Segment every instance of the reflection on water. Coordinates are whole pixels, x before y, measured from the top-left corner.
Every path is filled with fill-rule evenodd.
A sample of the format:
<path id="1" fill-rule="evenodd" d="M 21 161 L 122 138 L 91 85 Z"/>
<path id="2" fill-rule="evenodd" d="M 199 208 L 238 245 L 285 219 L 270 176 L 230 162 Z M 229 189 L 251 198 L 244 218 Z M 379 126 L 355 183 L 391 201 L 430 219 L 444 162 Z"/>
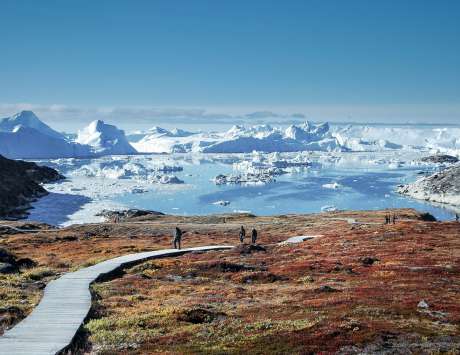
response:
<path id="1" fill-rule="evenodd" d="M 413 208 L 431 213 L 439 219 L 452 219 L 454 214 L 451 210 L 430 204 L 406 198 L 394 192 L 396 186 L 415 179 L 418 169 L 405 169 L 395 170 L 344 168 L 329 167 L 322 169 L 308 170 L 302 173 L 284 175 L 278 178 L 275 183 L 259 186 L 216 186 L 210 180 L 218 174 L 232 172 L 232 166 L 206 162 L 208 164 L 184 166 L 184 171 L 176 175 L 190 185 L 189 189 L 178 190 L 160 189 L 138 195 L 127 194 L 120 197 L 116 200 L 131 207 L 156 210 L 166 213 L 188 215 L 197 214 L 226 213 L 240 211 L 249 211 L 258 215 L 268 215 L 294 213 L 316 213 L 326 206 L 333 206 L 338 209 L 360 210 L 394 208 Z M 335 190 L 323 186 L 337 182 L 340 186 Z M 213 204 L 218 201 L 229 201 L 230 205 L 224 206 Z"/>
<path id="2" fill-rule="evenodd" d="M 29 211 L 30 212 L 29 219 L 43 222 L 54 225 L 59 225 L 64 224 L 69 221 L 69 217 L 81 210 L 81 209 L 92 200 L 87 197 L 79 195 L 56 193 L 50 193 L 50 194 L 40 199 L 34 204 L 34 208 Z"/>

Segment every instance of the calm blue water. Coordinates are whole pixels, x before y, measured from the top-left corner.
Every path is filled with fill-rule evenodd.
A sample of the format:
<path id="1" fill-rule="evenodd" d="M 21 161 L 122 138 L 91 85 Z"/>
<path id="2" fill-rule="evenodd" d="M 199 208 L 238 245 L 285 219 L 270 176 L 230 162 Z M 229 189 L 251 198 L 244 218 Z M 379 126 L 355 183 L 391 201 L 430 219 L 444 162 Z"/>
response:
<path id="1" fill-rule="evenodd" d="M 428 212 L 442 220 L 453 219 L 455 214 L 452 210 L 403 197 L 394 192 L 396 185 L 414 181 L 420 169 L 400 169 L 396 170 L 344 168 L 324 168 L 309 170 L 300 174 L 285 175 L 278 177 L 276 182 L 261 186 L 217 186 L 209 180 L 219 174 L 233 172 L 231 165 L 207 161 L 203 160 L 197 165 L 184 165 L 184 171 L 174 175 L 185 181 L 187 185 L 180 188 L 157 188 L 153 191 L 142 194 L 128 194 L 117 197 L 117 201 L 134 208 L 149 209 L 171 214 L 192 215 L 246 211 L 259 215 L 269 215 L 293 213 L 317 213 L 325 206 L 332 206 L 341 210 L 368 210 L 406 207 Z M 343 186 L 338 189 L 327 189 L 322 185 L 336 182 Z M 221 200 L 230 201 L 228 206 L 213 205 L 213 203 Z"/>

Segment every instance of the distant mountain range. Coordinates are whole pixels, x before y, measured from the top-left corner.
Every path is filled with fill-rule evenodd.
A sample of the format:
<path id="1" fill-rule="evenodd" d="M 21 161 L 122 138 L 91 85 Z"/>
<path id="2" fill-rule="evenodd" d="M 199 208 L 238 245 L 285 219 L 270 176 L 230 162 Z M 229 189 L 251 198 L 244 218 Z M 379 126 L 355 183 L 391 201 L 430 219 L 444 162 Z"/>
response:
<path id="1" fill-rule="evenodd" d="M 111 125 L 106 124 L 102 121 L 95 121 L 81 131 L 75 141 L 70 140 L 67 136 L 54 130 L 44 123 L 31 111 L 23 111 L 13 116 L 0 120 L 0 154 L 10 158 L 25 158 L 30 159 L 53 158 L 88 157 L 92 157 L 111 154 L 135 154 L 136 151 L 128 142 L 123 131 Z"/>
<path id="2" fill-rule="evenodd" d="M 408 149 L 423 150 L 454 155 L 460 155 L 460 128 L 418 128 L 355 126 L 353 125 L 331 128 L 328 123 L 316 124 L 307 121 L 303 124 L 291 125 L 285 128 L 275 127 L 265 124 L 246 127 L 237 125 L 225 132 L 191 132 L 180 129 L 169 130 L 156 126 L 146 131 L 136 131 L 126 136 L 123 130 L 99 120 L 94 121 L 74 135 L 57 132 L 43 122 L 32 111 L 24 111 L 0 120 L 0 154 L 10 158 L 38 159 L 65 158 L 88 158 L 106 155 L 127 155 L 143 153 L 249 153 L 253 151 L 268 152 L 324 151 L 322 152 L 374 151 Z"/>

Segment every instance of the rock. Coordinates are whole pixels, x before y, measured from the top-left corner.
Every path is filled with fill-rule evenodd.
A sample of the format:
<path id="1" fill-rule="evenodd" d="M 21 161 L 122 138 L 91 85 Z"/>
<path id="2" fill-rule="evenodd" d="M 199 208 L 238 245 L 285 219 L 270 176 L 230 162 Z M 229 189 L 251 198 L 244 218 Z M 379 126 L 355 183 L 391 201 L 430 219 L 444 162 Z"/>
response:
<path id="1" fill-rule="evenodd" d="M 460 206 L 460 164 L 455 165 L 447 168 L 440 172 L 435 173 L 429 176 L 423 177 L 411 184 L 401 186 L 397 188 L 397 191 L 402 194 L 410 196 L 417 199 L 434 202 L 449 204 L 456 206 Z"/>
<path id="2" fill-rule="evenodd" d="M 374 257 L 364 257 L 360 259 L 360 260 L 363 265 L 370 266 L 374 264 L 375 262 L 379 261 L 379 259 Z"/>
<path id="3" fill-rule="evenodd" d="M 8 235 L 19 234 L 28 233 L 28 231 L 34 231 L 44 229 L 52 229 L 55 227 L 45 223 L 24 223 L 22 224 L 15 224 L 15 226 L 1 225 L 0 226 L 0 235 Z"/>
<path id="4" fill-rule="evenodd" d="M 219 272 L 234 272 L 249 271 L 253 271 L 257 269 L 255 266 L 233 263 L 224 261 L 222 262 L 219 261 L 217 262 L 206 263 L 199 266 L 200 271 L 215 270 Z"/>
<path id="5" fill-rule="evenodd" d="M 456 163 L 460 160 L 456 157 L 451 155 L 439 154 L 441 155 L 433 155 L 421 158 L 422 163 L 423 162 L 438 163 L 446 163 L 451 164 Z"/>
<path id="6" fill-rule="evenodd" d="M 10 306 L 8 307 L 4 307 L 0 308 L 0 314 L 8 313 L 19 317 L 23 317 L 24 316 L 24 312 L 19 308 L 15 306 Z"/>
<path id="7" fill-rule="evenodd" d="M 327 285 L 322 285 L 324 286 L 321 286 L 315 290 L 316 292 L 329 293 L 337 292 L 341 292 L 341 291 L 332 287 Z"/>
<path id="8" fill-rule="evenodd" d="M 7 263 L 0 262 L 0 274 L 9 274 L 14 273 L 18 271 L 18 268 L 11 264 Z"/>
<path id="9" fill-rule="evenodd" d="M 422 300 L 418 303 L 417 307 L 420 308 L 426 309 L 430 307 L 429 306 L 425 300 Z"/>
<path id="10" fill-rule="evenodd" d="M 266 252 L 266 250 L 263 246 L 256 244 L 240 244 L 242 245 L 238 245 L 234 250 L 238 253 L 243 254 L 250 254 L 256 252 Z"/>
<path id="11" fill-rule="evenodd" d="M 16 256 L 11 253 L 5 249 L 1 248 L 0 249 L 0 262 L 14 264 L 16 263 Z"/>
<path id="12" fill-rule="evenodd" d="M 436 222 L 437 220 L 434 216 L 427 212 L 423 212 L 425 213 L 420 213 L 419 219 L 423 221 L 425 221 Z"/>
<path id="13" fill-rule="evenodd" d="M 180 321 L 183 321 L 195 324 L 209 323 L 219 318 L 224 318 L 226 315 L 223 313 L 218 313 L 214 312 L 201 308 L 194 308 L 196 309 L 187 310 L 183 312 L 176 318 Z"/>
<path id="14" fill-rule="evenodd" d="M 17 260 L 17 266 L 20 268 L 29 268 L 36 267 L 37 265 L 37 263 L 31 259 L 29 258 L 22 258 Z"/>
<path id="15" fill-rule="evenodd" d="M 278 281 L 287 280 L 287 278 L 282 276 L 278 275 L 268 272 L 256 272 L 248 275 L 244 275 L 241 279 L 242 284 L 243 283 L 273 283 Z"/>
<path id="16" fill-rule="evenodd" d="M 108 210 L 104 210 L 97 214 L 97 216 L 102 216 L 106 218 L 108 220 L 112 220 L 115 218 L 119 218 L 120 220 L 124 220 L 138 217 L 153 216 L 160 216 L 164 215 L 164 213 L 148 210 L 133 209 L 129 209 L 127 210 L 114 211 Z"/>
<path id="17" fill-rule="evenodd" d="M 0 155 L 0 216 L 5 217 L 20 218 L 24 217 L 24 210 L 30 208 L 30 202 L 36 198 L 44 196 L 48 192 L 39 184 L 52 182 L 65 178 L 54 169 L 47 167 L 38 165 L 34 163 L 17 160 L 10 160 Z"/>
<path id="18" fill-rule="evenodd" d="M 0 248 L 0 273 L 11 273 L 18 272 L 20 268 L 28 268 L 36 266 L 36 263 L 32 260 L 28 258 L 21 258 L 19 259 L 14 255 L 5 249 Z"/>
<path id="19" fill-rule="evenodd" d="M 39 281 L 35 281 L 34 283 L 33 281 L 32 287 L 37 289 L 39 290 L 43 290 L 46 286 L 47 285 L 43 282 Z"/>

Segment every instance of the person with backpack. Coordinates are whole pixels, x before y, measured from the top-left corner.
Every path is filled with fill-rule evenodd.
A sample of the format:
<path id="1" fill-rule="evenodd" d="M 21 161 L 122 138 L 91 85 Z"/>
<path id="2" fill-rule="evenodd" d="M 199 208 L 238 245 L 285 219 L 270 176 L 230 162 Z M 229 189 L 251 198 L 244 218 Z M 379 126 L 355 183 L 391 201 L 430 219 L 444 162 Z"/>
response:
<path id="1" fill-rule="evenodd" d="M 245 235 L 246 237 L 246 232 L 244 226 L 241 226 L 239 234 L 240 243 L 244 243 Z"/>
<path id="2" fill-rule="evenodd" d="M 256 229 L 254 228 L 253 227 L 251 234 L 251 238 L 252 244 L 256 244 L 258 234 Z"/>
<path id="3" fill-rule="evenodd" d="M 173 233 L 173 245 L 175 249 L 181 249 L 181 240 L 183 233 L 179 227 L 175 227 L 175 229 Z"/>

